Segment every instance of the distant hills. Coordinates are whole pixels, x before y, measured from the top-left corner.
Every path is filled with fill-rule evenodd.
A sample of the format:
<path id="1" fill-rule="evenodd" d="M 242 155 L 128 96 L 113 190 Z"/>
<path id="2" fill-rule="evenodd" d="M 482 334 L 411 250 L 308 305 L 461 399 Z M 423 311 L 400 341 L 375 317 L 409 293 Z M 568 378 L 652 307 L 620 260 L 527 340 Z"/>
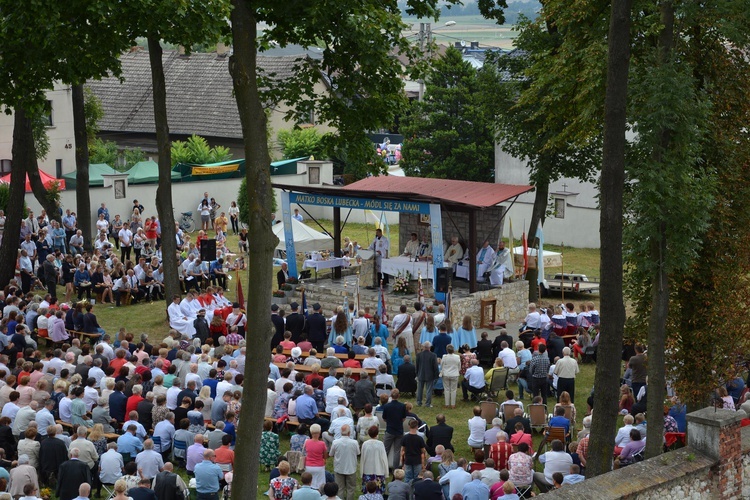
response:
<path id="1" fill-rule="evenodd" d="M 506 24 L 515 24 L 521 14 L 531 19 L 535 19 L 542 6 L 540 2 L 535 0 L 507 0 L 508 7 L 505 11 L 505 20 Z M 444 5 L 441 10 L 441 18 L 448 16 L 454 17 L 457 16 L 481 16 L 476 0 L 464 0 L 462 5 L 454 5 L 452 6 Z M 405 0 L 398 0 L 405 18 L 406 16 L 405 10 L 406 4 Z M 493 22 L 489 19 L 488 22 Z"/>

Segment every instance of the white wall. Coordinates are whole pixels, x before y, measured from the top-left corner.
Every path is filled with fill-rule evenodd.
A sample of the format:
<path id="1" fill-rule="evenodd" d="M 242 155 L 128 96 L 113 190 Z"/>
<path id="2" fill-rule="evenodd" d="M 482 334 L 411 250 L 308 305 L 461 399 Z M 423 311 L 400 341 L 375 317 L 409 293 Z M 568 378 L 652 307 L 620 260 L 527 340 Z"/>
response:
<path id="1" fill-rule="evenodd" d="M 240 178 L 199 182 L 173 183 L 172 188 L 173 203 L 175 218 L 179 220 L 181 212 L 192 211 L 194 220 L 198 222 L 200 218 L 196 209 L 206 190 L 222 206 L 221 211 L 227 211 L 232 201 L 236 201 L 241 182 Z M 132 200 L 137 198 L 144 207 L 147 216 L 156 215 L 155 201 L 157 185 L 152 184 L 127 185 L 126 199 L 115 200 L 111 187 L 92 187 L 90 191 L 92 211 L 91 215 L 92 225 L 96 218 L 96 211 L 102 202 L 106 203 L 112 218 L 118 213 L 126 221 L 132 211 Z M 274 183 L 289 185 L 306 185 L 308 177 L 306 164 L 321 165 L 321 182 L 330 186 L 333 181 L 332 163 L 328 162 L 298 162 L 297 175 L 277 176 L 271 177 Z M 313 217 L 331 220 L 333 216 L 333 209 L 329 207 L 303 206 Z M 74 190 L 67 190 L 60 193 L 63 209 L 69 208 L 75 211 L 76 199 Z M 26 204 L 38 214 L 41 208 L 31 192 L 26 194 Z M 353 210 L 347 222 L 365 222 L 365 211 Z M 398 212 L 386 212 L 388 224 L 398 224 Z M 277 218 L 281 216 L 280 190 L 276 189 L 276 198 L 278 211 Z M 342 221 L 346 219 L 348 210 L 342 208 Z M 303 218 L 310 218 L 302 211 Z M 374 223 L 371 217 L 366 222 Z M 380 212 L 375 214 L 380 218 Z"/>
<path id="2" fill-rule="evenodd" d="M 45 159 L 39 161 L 40 168 L 52 176 L 56 176 L 56 160 L 62 159 L 62 174 L 68 173 L 75 170 L 75 151 L 71 91 L 69 86 L 56 83 L 53 90 L 47 92 L 47 99 L 52 101 L 52 112 L 53 126 L 47 128 L 50 147 L 49 153 Z M 12 159 L 13 114 L 8 115 L 0 112 L 0 160 Z"/>
<path id="3" fill-rule="evenodd" d="M 566 207 L 565 218 L 547 217 L 544 226 L 544 239 L 546 243 L 557 245 L 563 244 L 567 247 L 586 248 L 600 248 L 600 235 L 599 231 L 600 213 L 599 209 L 577 207 L 569 204 Z M 507 216 L 513 222 L 514 238 L 520 239 L 523 231 L 528 230 L 528 225 L 531 219 L 533 203 L 517 201 L 509 210 Z M 506 219 L 504 236 L 508 236 L 508 224 Z"/>
<path id="4" fill-rule="evenodd" d="M 600 248 L 599 232 L 598 185 L 594 182 L 585 182 L 571 178 L 562 178 L 550 184 L 548 206 L 554 203 L 555 193 L 567 193 L 562 198 L 566 200 L 565 218 L 547 217 L 544 229 L 545 241 L 557 245 L 563 243 L 567 246 L 583 248 Z M 529 184 L 529 170 L 526 161 L 507 154 L 496 143 L 495 148 L 495 179 L 497 183 L 514 184 Z M 521 195 L 508 213 L 514 222 L 514 228 L 519 236 L 530 221 L 535 195 L 534 191 Z"/>

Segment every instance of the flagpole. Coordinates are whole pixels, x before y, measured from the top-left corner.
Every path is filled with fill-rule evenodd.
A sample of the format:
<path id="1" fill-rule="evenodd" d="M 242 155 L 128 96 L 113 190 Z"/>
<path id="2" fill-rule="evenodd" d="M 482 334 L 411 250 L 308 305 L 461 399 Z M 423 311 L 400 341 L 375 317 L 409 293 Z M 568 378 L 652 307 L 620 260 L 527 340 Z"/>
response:
<path id="1" fill-rule="evenodd" d="M 565 303 L 564 296 L 564 283 L 565 279 L 564 268 L 564 254 L 563 256 L 564 248 L 564 242 L 561 242 L 561 287 L 562 301 L 563 305 Z"/>
<path id="2" fill-rule="evenodd" d="M 360 302 L 360 273 L 358 270 L 356 274 L 357 280 L 357 290 L 356 305 L 358 313 L 361 309 Z"/>

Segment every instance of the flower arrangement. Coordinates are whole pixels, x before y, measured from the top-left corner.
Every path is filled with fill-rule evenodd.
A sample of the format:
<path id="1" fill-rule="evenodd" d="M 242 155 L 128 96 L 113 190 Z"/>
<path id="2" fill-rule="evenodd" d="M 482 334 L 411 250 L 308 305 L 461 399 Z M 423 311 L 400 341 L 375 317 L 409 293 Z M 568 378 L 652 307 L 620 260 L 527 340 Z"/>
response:
<path id="1" fill-rule="evenodd" d="M 294 285 L 299 283 L 298 279 L 295 277 L 294 277 L 291 276 L 286 279 L 286 284 Z"/>
<path id="2" fill-rule="evenodd" d="M 41 498 L 47 500 L 45 499 L 50 499 L 52 496 L 52 492 L 51 488 L 46 487 L 48 488 L 42 488 L 40 492 L 39 493 Z"/>
<path id="3" fill-rule="evenodd" d="M 286 296 L 284 290 L 275 290 L 272 292 L 272 296 L 278 298 L 285 298 Z"/>
<path id="4" fill-rule="evenodd" d="M 294 287 L 290 284 L 288 280 L 287 281 L 286 283 L 282 285 L 281 290 L 286 291 L 293 291 Z"/>
<path id="5" fill-rule="evenodd" d="M 437 308 L 433 305 L 430 305 L 426 307 L 426 312 L 432 314 L 437 312 Z"/>
<path id="6" fill-rule="evenodd" d="M 393 293 L 405 295 L 409 293 L 409 283 L 411 276 L 409 272 L 405 272 L 405 274 L 400 274 L 395 278 L 393 286 Z"/>

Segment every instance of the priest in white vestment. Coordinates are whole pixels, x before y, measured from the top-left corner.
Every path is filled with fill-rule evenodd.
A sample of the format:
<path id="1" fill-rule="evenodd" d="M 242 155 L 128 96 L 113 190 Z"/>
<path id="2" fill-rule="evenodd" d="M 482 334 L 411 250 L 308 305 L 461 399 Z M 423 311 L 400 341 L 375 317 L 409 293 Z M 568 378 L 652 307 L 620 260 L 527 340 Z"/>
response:
<path id="1" fill-rule="evenodd" d="M 173 302 L 169 305 L 168 309 L 169 323 L 171 328 L 181 333 L 192 337 L 195 332 L 192 322 L 182 311 L 180 305 L 180 295 L 174 295 Z"/>

